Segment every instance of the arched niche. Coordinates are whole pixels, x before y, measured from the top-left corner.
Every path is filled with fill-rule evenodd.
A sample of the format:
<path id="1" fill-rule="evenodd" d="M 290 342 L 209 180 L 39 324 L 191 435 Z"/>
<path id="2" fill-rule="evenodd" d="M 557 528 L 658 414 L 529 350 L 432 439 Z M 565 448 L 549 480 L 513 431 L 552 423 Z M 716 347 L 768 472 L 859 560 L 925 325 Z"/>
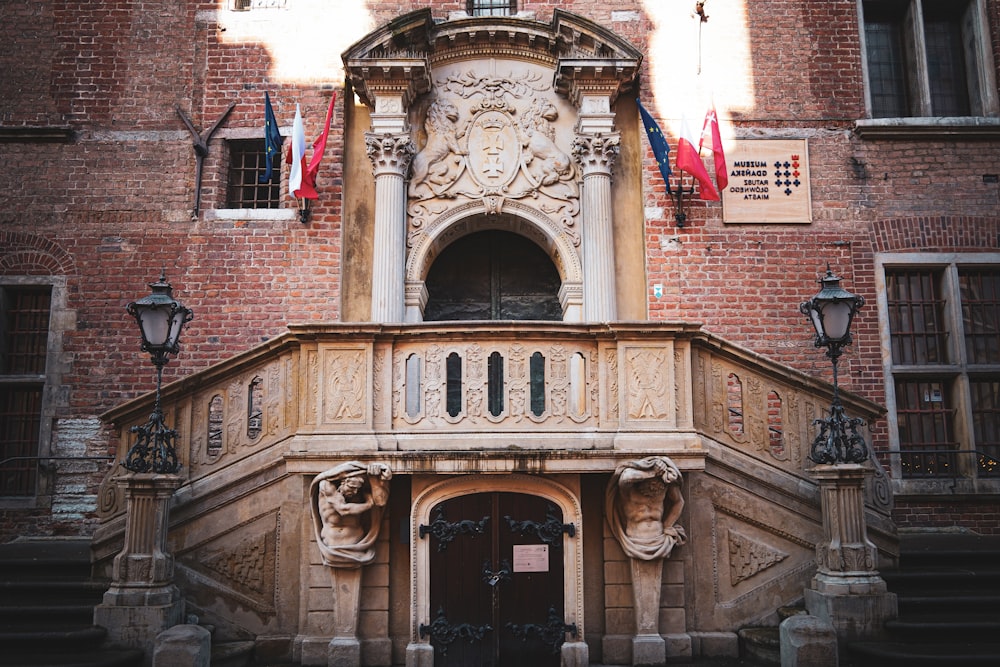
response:
<path id="1" fill-rule="evenodd" d="M 579 254 L 572 238 L 559 232 L 556 224 L 542 213 L 525 206 L 513 206 L 519 214 L 511 212 L 488 215 L 484 205 L 473 203 L 447 211 L 425 227 L 418 236 L 411 236 L 412 245 L 408 253 L 406 269 L 406 318 L 408 322 L 423 322 L 423 312 L 427 297 L 425 281 L 431 266 L 444 249 L 457 240 L 473 233 L 492 230 L 513 232 L 530 240 L 545 252 L 554 264 L 562 283 L 558 294 L 562 308 L 564 321 L 580 321 L 582 312 L 582 292 L 583 272 Z"/>

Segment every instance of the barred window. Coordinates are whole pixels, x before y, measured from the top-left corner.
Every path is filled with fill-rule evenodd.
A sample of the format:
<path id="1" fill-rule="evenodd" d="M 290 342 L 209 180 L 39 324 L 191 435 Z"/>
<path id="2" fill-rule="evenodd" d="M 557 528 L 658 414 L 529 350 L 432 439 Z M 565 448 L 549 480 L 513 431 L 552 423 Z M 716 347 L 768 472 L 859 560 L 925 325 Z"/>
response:
<path id="1" fill-rule="evenodd" d="M 511 16 L 517 13 L 517 5 L 516 0 L 468 0 L 467 5 L 467 13 L 471 16 Z"/>
<path id="2" fill-rule="evenodd" d="M 281 159 L 272 159 L 272 175 L 270 180 L 261 184 L 260 179 L 266 172 L 266 158 L 265 143 L 263 139 L 228 140 L 229 162 L 227 196 L 227 208 L 270 209 L 280 208 L 281 172 Z"/>
<path id="3" fill-rule="evenodd" d="M 34 458 L 39 454 L 42 407 L 44 391 L 51 303 L 51 288 L 47 286 L 5 286 L 0 286 L 0 462 L 0 496 L 32 496 L 36 491 L 37 462 Z"/>
<path id="4" fill-rule="evenodd" d="M 1000 267 L 977 265 L 941 256 L 945 263 L 916 266 L 885 266 L 885 312 L 889 335 L 888 365 L 892 391 L 886 393 L 893 413 L 900 474 L 905 478 L 1000 477 L 1000 383 L 996 379 L 1000 373 Z M 923 256 L 932 262 L 936 256 Z"/>

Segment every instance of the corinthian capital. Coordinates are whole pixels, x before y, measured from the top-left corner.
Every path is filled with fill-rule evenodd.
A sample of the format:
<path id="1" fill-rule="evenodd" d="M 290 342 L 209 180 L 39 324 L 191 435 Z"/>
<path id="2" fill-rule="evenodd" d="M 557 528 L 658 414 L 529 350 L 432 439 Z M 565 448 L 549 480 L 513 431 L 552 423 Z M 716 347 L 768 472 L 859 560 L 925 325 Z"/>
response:
<path id="1" fill-rule="evenodd" d="M 581 166 L 585 177 L 591 173 L 610 174 L 620 151 L 620 133 L 600 134 L 580 134 L 574 139 L 572 151 L 575 158 Z"/>
<path id="2" fill-rule="evenodd" d="M 367 154 L 373 164 L 373 173 L 377 176 L 381 174 L 393 174 L 405 177 L 416 150 L 414 143 L 408 134 L 380 134 L 368 132 L 365 136 Z"/>

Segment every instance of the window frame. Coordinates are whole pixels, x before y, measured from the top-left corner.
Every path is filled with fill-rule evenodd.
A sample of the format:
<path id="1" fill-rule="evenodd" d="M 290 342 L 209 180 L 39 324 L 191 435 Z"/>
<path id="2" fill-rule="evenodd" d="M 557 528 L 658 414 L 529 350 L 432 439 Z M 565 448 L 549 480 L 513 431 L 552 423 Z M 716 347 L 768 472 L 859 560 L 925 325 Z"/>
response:
<path id="1" fill-rule="evenodd" d="M 38 442 L 36 454 L 40 463 L 47 457 L 53 456 L 53 429 L 60 397 L 57 389 L 62 383 L 60 359 L 62 353 L 64 333 L 75 325 L 73 313 L 67 309 L 67 279 L 63 276 L 0 276 L 0 289 L 19 288 L 48 287 L 50 291 L 49 318 L 46 346 L 47 351 L 44 372 L 38 375 L 26 376 L 22 375 L 0 376 L 0 384 L 42 383 Z M 36 473 L 34 494 L 19 496 L 0 496 L 0 509 L 25 509 L 41 507 L 51 507 L 54 491 L 54 466 L 39 465 Z"/>
<path id="2" fill-rule="evenodd" d="M 203 206 L 201 213 L 206 221 L 290 221 L 297 220 L 299 215 L 298 209 L 287 206 L 285 202 L 288 195 L 287 188 L 287 175 L 286 168 L 282 168 L 282 175 L 279 179 L 279 208 L 227 208 L 231 158 L 231 142 L 246 140 L 263 140 L 262 129 L 256 128 L 222 128 L 212 137 L 213 155 L 216 140 L 221 142 L 223 158 L 218 161 L 217 169 L 211 172 L 217 185 L 214 206 Z M 288 138 L 283 132 L 282 136 Z"/>
<path id="3" fill-rule="evenodd" d="M 991 493 L 1000 493 L 1000 478 L 978 476 L 975 457 L 966 453 L 956 456 L 956 475 L 936 477 L 903 477 L 899 419 L 897 413 L 896 381 L 939 381 L 945 384 L 954 408 L 953 433 L 959 453 L 981 448 L 975 442 L 970 380 L 1000 373 L 1000 364 L 969 364 L 966 357 L 964 325 L 959 286 L 959 269 L 982 268 L 1000 271 L 1000 263 L 995 253 L 884 253 L 876 256 L 876 288 L 888 430 L 890 459 L 889 463 L 894 491 L 897 495 L 945 495 Z M 941 271 L 941 295 L 944 300 L 943 321 L 946 334 L 947 359 L 935 364 L 893 364 L 886 272 L 897 269 L 934 270 Z"/>
<path id="4" fill-rule="evenodd" d="M 493 0 L 491 3 L 489 0 L 485 3 L 477 2 L 477 0 L 466 0 L 466 12 L 471 17 L 506 16 L 514 16 L 518 13 L 517 0 Z M 506 14 L 498 13 L 494 13 L 487 10 L 501 10 L 505 2 L 507 5 Z"/>
<path id="5" fill-rule="evenodd" d="M 971 33 L 971 39 L 965 39 L 966 46 L 964 50 L 966 75 L 970 111 L 968 115 L 947 117 L 958 120 L 958 124 L 973 124 L 975 119 L 997 116 L 1000 111 L 997 97 L 992 48 L 989 32 L 989 19 L 984 0 L 969 0 L 961 21 L 963 34 Z M 925 17 L 928 12 L 923 3 L 933 4 L 932 0 L 905 0 L 907 17 L 902 21 L 904 69 L 908 75 L 906 82 L 912 86 L 909 114 L 900 118 L 940 119 L 941 115 L 934 112 L 931 102 L 931 87 L 926 46 Z M 884 121 L 889 118 L 873 116 L 872 92 L 864 11 L 865 4 L 880 4 L 880 0 L 857 0 L 858 22 L 867 118 L 873 121 Z"/>

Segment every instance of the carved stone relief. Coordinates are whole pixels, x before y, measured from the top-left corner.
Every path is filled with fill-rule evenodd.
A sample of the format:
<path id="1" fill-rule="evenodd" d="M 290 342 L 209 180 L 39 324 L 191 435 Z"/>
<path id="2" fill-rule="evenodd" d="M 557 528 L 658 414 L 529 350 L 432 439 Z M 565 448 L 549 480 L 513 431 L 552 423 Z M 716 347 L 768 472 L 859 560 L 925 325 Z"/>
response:
<path id="1" fill-rule="evenodd" d="M 552 71 L 538 65 L 505 61 L 468 62 L 438 70 L 425 112 L 413 126 L 423 128 L 421 147 L 414 157 L 408 191 L 410 226 L 407 240 L 411 248 L 443 212 L 471 203 L 491 214 L 499 214 L 510 202 L 523 201 L 553 220 L 578 246 L 579 236 L 575 229 L 579 206 L 579 172 L 570 154 L 575 110 L 552 90 Z"/>
<path id="2" fill-rule="evenodd" d="M 729 528 L 728 534 L 730 569 L 730 581 L 733 586 L 747 579 L 787 558 L 788 554 Z"/>
<path id="3" fill-rule="evenodd" d="M 327 384 L 328 396 L 323 419 L 328 423 L 355 423 L 363 421 L 366 412 L 365 403 L 367 375 L 366 355 L 363 350 L 328 350 L 325 355 L 324 377 Z"/>
<path id="4" fill-rule="evenodd" d="M 626 351 L 626 365 L 628 417 L 634 420 L 662 420 L 668 416 L 668 401 L 667 352 L 661 349 L 645 348 L 637 348 Z"/>
<path id="5" fill-rule="evenodd" d="M 178 574 L 181 579 L 197 580 L 202 587 L 207 586 L 214 591 L 204 600 L 195 600 L 200 606 L 211 600 L 211 604 L 218 604 L 218 598 L 234 601 L 262 614 L 274 614 L 276 607 L 276 575 L 278 567 L 277 539 L 279 515 L 276 511 L 228 526 L 224 532 L 208 534 L 203 541 L 177 554 Z M 217 521 L 212 525 L 224 525 L 225 522 Z"/>

